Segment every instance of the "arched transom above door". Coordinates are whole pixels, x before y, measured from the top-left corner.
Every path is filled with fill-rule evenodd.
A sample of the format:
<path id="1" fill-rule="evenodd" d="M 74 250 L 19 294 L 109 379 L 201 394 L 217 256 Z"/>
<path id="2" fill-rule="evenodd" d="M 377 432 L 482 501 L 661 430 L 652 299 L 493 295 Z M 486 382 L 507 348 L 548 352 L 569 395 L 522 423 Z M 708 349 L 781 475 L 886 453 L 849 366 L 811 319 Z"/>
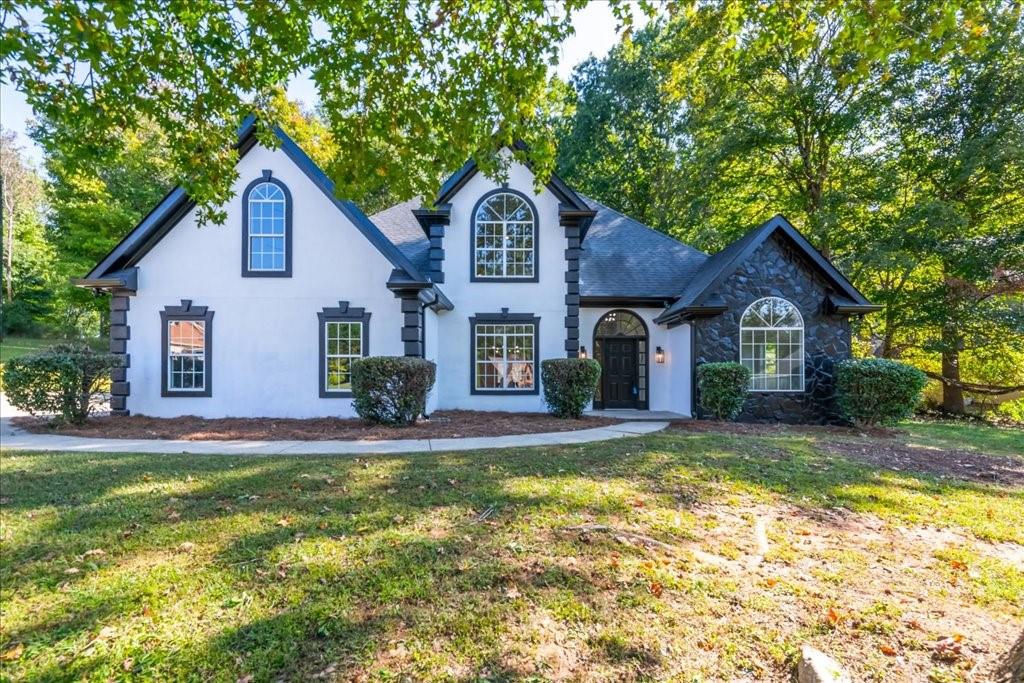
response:
<path id="1" fill-rule="evenodd" d="M 595 409 L 647 409 L 649 404 L 648 392 L 648 332 L 645 324 L 639 316 L 627 310 L 613 310 L 601 317 L 595 327 L 593 345 L 594 357 L 602 366 L 602 375 L 595 401 Z"/>

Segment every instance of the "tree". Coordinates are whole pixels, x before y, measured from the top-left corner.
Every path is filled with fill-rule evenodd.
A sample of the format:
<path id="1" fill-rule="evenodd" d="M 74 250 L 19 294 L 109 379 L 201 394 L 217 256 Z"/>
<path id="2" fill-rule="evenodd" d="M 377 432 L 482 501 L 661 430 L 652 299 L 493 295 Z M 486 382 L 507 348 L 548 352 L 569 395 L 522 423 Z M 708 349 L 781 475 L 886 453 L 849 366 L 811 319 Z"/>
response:
<path id="1" fill-rule="evenodd" d="M 326 169 L 343 196 L 358 197 L 378 188 L 384 177 L 398 197 L 433 194 L 441 177 L 471 156 L 490 174 L 500 174 L 501 157 L 490 153 L 498 146 L 525 140 L 529 151 L 516 153 L 531 160 L 543 179 L 554 167 L 554 142 L 541 111 L 549 95 L 545 72 L 557 59 L 558 43 L 571 32 L 571 17 L 587 0 L 495 2 L 491 0 L 456 0 L 365 3 L 361 0 L 291 0 L 285 3 L 237 3 L 230 0 L 196 0 L 185 3 L 145 0 L 131 3 L 26 0 L 6 4 L 3 14 L 4 69 L 39 116 L 53 123 L 47 147 L 58 150 L 71 173 L 99 165 L 116 152 L 117 137 L 150 121 L 165 139 L 173 176 L 201 206 L 203 218 L 224 218 L 213 208 L 226 201 L 235 176 L 232 143 L 237 124 L 248 114 L 256 113 L 266 141 L 268 125 L 282 122 L 274 91 L 300 72 L 308 74 L 319 92 L 320 112 L 338 147 Z M 622 22 L 631 20 L 624 1 L 612 0 Z"/>
<path id="2" fill-rule="evenodd" d="M 560 124 L 557 172 L 577 189 L 653 227 L 669 232 L 675 223 L 672 207 L 677 150 L 683 143 L 679 108 L 663 96 L 662 89 L 668 77 L 663 64 L 657 58 L 657 40 L 662 27 L 652 24 L 612 49 L 604 59 L 591 58 L 575 68 L 570 82 L 572 111 Z"/>
<path id="3" fill-rule="evenodd" d="M 962 48 L 911 69 L 912 73 L 891 112 L 895 166 L 908 197 L 900 230 L 893 235 L 892 251 L 903 255 L 903 263 L 914 263 L 907 280 L 912 283 L 893 303 L 908 311 L 910 329 L 903 332 L 904 346 L 940 353 L 944 411 L 964 413 L 964 389 L 986 392 L 1000 387 L 963 381 L 961 363 L 963 352 L 978 352 L 995 347 L 1006 353 L 1024 354 L 1024 36 L 1018 8 L 994 8 L 981 26 L 988 38 L 981 49 Z M 1003 387 L 1007 393 L 1017 387 Z"/>
<path id="4" fill-rule="evenodd" d="M 3 263 L 3 319 L 0 332 L 17 331 L 28 332 L 33 318 L 41 314 L 46 306 L 48 296 L 45 282 L 51 251 L 42 225 L 42 181 L 25 157 L 12 131 L 0 130 L 0 190 Z"/>

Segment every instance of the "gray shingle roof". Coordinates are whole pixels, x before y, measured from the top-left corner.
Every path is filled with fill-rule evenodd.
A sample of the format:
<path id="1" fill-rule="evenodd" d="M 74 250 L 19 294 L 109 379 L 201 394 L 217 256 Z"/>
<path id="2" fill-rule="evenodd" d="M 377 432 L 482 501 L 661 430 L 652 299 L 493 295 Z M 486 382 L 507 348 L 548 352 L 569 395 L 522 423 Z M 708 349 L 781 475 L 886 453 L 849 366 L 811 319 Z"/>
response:
<path id="1" fill-rule="evenodd" d="M 422 206 L 422 199 L 415 198 L 408 201 L 397 204 L 371 216 L 370 219 L 384 234 L 421 272 L 425 273 L 429 272 L 429 240 L 413 214 L 413 210 Z"/>
<path id="2" fill-rule="evenodd" d="M 705 254 L 583 195 L 579 195 L 589 207 L 597 212 L 584 241 L 580 262 L 580 294 L 585 297 L 675 298 L 682 291 L 708 258 Z M 370 217 L 373 222 L 417 268 L 424 272 L 429 269 L 429 241 L 411 211 L 423 205 L 421 199 L 416 198 L 388 208 Z"/>
<path id="3" fill-rule="evenodd" d="M 592 199 L 581 195 L 585 202 L 597 212 L 584 241 L 580 264 L 580 296 L 648 297 L 673 298 L 679 294 L 708 259 L 706 254 L 663 233 L 659 232 Z"/>

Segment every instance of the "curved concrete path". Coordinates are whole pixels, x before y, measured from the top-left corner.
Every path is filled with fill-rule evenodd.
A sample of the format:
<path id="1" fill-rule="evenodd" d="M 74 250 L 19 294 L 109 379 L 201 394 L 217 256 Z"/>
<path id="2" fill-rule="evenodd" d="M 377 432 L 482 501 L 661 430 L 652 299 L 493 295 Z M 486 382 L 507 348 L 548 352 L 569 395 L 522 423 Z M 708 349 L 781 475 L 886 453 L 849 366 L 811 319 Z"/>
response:
<path id="1" fill-rule="evenodd" d="M 204 441 L 145 439 L 107 439 L 30 433 L 14 428 L 6 417 L 0 423 L 0 450 L 19 450 L 120 453 L 269 455 L 274 454 L 387 454 L 459 451 L 589 443 L 652 433 L 667 428 L 668 421 L 636 421 L 583 430 L 487 437 L 366 441 Z"/>

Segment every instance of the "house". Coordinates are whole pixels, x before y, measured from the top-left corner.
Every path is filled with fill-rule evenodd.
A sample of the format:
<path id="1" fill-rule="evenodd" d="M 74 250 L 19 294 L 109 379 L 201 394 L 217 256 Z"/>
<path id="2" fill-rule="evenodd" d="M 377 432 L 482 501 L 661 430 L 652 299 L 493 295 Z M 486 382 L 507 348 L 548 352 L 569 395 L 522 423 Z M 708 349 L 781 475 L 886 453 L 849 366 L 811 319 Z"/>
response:
<path id="1" fill-rule="evenodd" d="M 275 130 L 281 145 L 272 149 L 257 142 L 251 119 L 240 128 L 238 176 L 224 225 L 198 225 L 194 204 L 181 188 L 173 189 L 78 285 L 111 294 L 111 350 L 125 357 L 112 385 L 112 409 L 118 414 L 274 417 L 354 416 L 350 387 L 352 360 L 369 355 L 421 356 L 437 363 L 437 380 L 426 409 L 543 411 L 539 362 L 550 357 L 595 357 L 604 368 L 595 408 L 665 410 L 691 416 L 695 407 L 694 367 L 708 361 L 741 361 L 754 375 L 743 418 L 819 422 L 834 419 L 832 364 L 850 355 L 849 317 L 877 310 L 780 215 L 710 257 L 576 192 L 555 176 L 537 193 L 530 168 L 512 161 L 506 183 L 489 180 L 470 161 L 446 181 L 432 203 L 404 202 L 369 218 L 355 204 L 335 197 L 331 181 L 283 131 Z"/>

